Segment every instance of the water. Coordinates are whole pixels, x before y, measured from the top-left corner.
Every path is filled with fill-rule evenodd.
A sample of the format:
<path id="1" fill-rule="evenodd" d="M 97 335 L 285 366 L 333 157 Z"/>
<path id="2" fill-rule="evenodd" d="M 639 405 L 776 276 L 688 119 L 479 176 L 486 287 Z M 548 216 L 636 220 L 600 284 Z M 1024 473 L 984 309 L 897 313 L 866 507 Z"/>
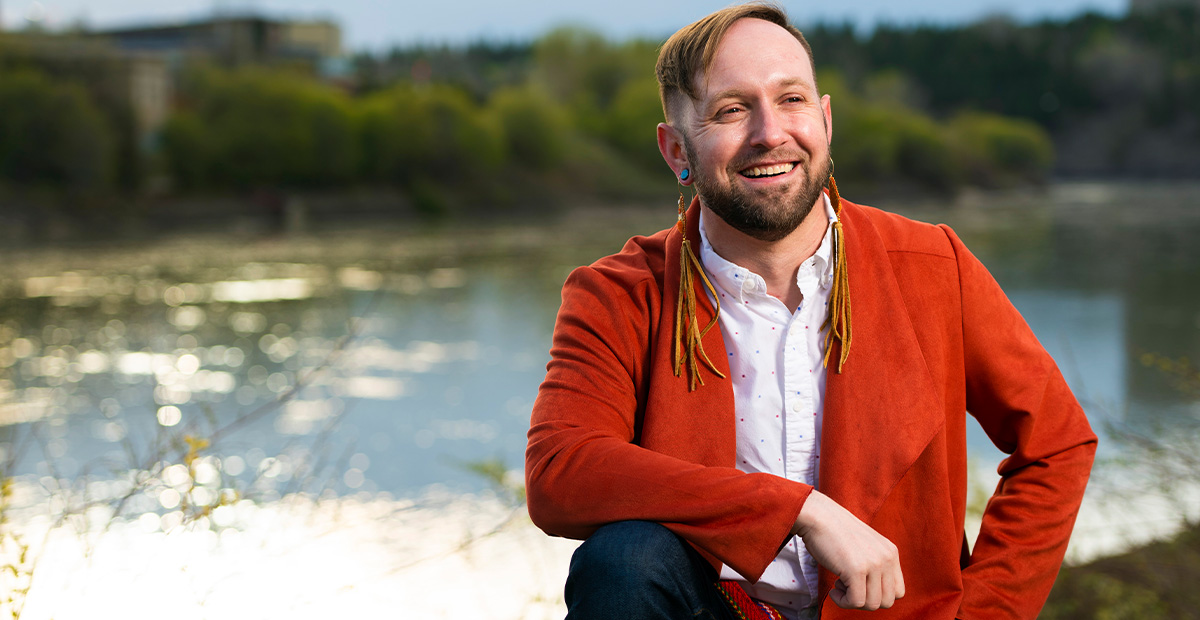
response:
<path id="1" fill-rule="evenodd" d="M 283 238 L 198 238 L 161 241 L 135 246 L 6 253 L 0 281 L 0 450 L 16 474 L 48 487 L 76 485 L 99 496 L 119 494 L 134 484 L 129 468 L 145 469 L 157 480 L 131 510 L 172 510 L 197 488 L 208 486 L 192 503 L 214 502 L 224 488 L 267 500 L 298 490 L 344 496 L 361 492 L 409 496 L 436 484 L 454 491 L 477 491 L 494 485 L 468 467 L 488 460 L 500 471 L 521 469 L 529 413 L 544 370 L 561 283 L 571 268 L 618 250 L 626 237 L 670 225 L 672 205 L 665 201 L 661 213 L 625 210 L 579 212 L 544 223 L 422 230 L 337 231 Z M 993 273 L 1067 376 L 1100 431 L 1111 422 L 1141 428 L 1194 429 L 1198 419 L 1197 394 L 1180 388 L 1155 360 L 1195 357 L 1200 346 L 1200 289 L 1200 186 L 1056 185 L 1043 195 L 968 199 L 953 207 L 933 203 L 890 207 L 923 220 L 949 222 Z M 975 426 L 968 440 L 976 459 L 991 464 L 1002 456 Z M 192 469 L 164 469 L 190 460 L 184 436 L 213 442 L 195 449 Z"/>

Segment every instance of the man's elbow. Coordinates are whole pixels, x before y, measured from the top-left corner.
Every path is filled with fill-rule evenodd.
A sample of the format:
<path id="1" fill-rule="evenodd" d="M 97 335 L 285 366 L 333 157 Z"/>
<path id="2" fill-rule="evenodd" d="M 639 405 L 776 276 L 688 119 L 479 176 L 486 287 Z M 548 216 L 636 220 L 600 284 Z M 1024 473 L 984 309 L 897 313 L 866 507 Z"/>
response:
<path id="1" fill-rule="evenodd" d="M 549 535 L 578 539 L 585 539 L 595 528 L 586 526 L 576 513 L 579 509 L 578 502 L 574 501 L 556 484 L 551 481 L 552 477 L 545 468 L 527 461 L 526 468 L 526 498 L 528 515 L 535 525 Z"/>

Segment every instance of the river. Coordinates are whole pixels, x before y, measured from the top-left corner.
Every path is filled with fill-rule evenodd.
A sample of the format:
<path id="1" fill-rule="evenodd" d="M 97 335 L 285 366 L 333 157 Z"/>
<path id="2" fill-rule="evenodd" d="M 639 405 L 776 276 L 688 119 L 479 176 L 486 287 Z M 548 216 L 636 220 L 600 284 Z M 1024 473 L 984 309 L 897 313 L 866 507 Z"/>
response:
<path id="1" fill-rule="evenodd" d="M 0 458 L 7 481 L 0 496 L 0 588 L 14 593 L 25 618 L 134 618 L 160 615 L 315 618 L 406 609 L 419 617 L 561 618 L 561 587 L 573 542 L 542 536 L 523 516 L 519 494 L 526 427 L 546 361 L 561 283 L 572 268 L 619 249 L 625 238 L 672 224 L 673 204 L 661 209 L 587 208 L 534 221 L 336 228 L 283 235 L 182 235 L 133 243 L 0 251 Z M 1084 559 L 1173 531 L 1182 515 L 1200 516 L 1195 471 L 1175 466 L 1172 454 L 1194 455 L 1200 424 L 1200 382 L 1192 365 L 1200 340 L 1200 185 L 1061 183 L 1037 193 L 963 196 L 954 203 L 877 204 L 920 220 L 950 223 L 996 277 L 1060 366 L 1101 436 L 1102 475 L 1093 476 L 1069 557 Z M 969 427 L 974 496 L 985 497 L 1001 455 L 976 424 Z M 973 503 L 968 528 L 978 528 L 978 504 Z M 1183 483 L 1163 486 L 1163 470 Z"/>
<path id="2" fill-rule="evenodd" d="M 627 236 L 671 224 L 670 204 L 661 213 L 614 209 L 560 214 L 548 222 L 334 231 L 270 237 L 178 237 L 140 243 L 8 252 L 0 290 L 0 455 L 14 459 L 12 473 L 101 480 L 131 466 L 146 466 L 171 437 L 220 435 L 204 452 L 233 485 L 253 482 L 267 495 L 293 490 L 411 494 L 434 484 L 469 492 L 492 484 L 468 466 L 486 460 L 519 469 L 530 409 L 545 366 L 560 284 L 571 268 L 618 249 Z M 919 219 L 950 223 L 992 272 L 1060 366 L 1099 430 L 1116 423 L 1143 428 L 1196 424 L 1198 400 L 1161 363 L 1196 355 L 1200 341 L 1200 185 L 1076 184 L 1053 185 L 1043 194 L 965 197 L 950 207 L 934 202 L 889 207 Z M 975 426 L 968 441 L 978 461 L 991 463 L 1002 456 Z"/>

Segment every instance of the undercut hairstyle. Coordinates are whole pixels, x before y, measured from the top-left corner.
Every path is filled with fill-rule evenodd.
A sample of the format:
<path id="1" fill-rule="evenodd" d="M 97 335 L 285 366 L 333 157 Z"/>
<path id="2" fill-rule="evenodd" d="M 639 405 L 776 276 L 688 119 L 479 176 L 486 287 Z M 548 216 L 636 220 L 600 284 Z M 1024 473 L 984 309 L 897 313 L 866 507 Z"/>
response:
<path id="1" fill-rule="evenodd" d="M 791 24 L 784 10 L 776 4 L 765 2 L 751 2 L 732 6 L 713 13 L 677 31 L 662 45 L 656 64 L 656 75 L 665 118 L 668 123 L 674 124 L 685 96 L 693 100 L 698 99 L 696 80 L 697 76 L 707 74 L 720 42 L 730 27 L 740 19 L 751 18 L 764 20 L 784 28 L 798 40 L 806 51 L 815 76 L 815 64 L 811 47 L 801 32 Z"/>

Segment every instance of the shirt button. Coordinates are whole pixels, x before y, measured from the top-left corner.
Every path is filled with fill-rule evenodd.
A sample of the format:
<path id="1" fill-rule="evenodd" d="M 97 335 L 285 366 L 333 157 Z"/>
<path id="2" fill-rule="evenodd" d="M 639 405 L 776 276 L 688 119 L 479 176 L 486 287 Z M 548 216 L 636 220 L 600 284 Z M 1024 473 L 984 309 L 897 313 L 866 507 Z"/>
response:
<path id="1" fill-rule="evenodd" d="M 750 279 L 746 279 L 743 283 L 743 290 L 747 292 L 754 292 L 757 287 L 756 282 Z"/>
<path id="2" fill-rule="evenodd" d="M 801 411 L 802 406 L 802 402 L 797 401 L 793 403 L 792 407 L 792 411 L 797 413 Z"/>

